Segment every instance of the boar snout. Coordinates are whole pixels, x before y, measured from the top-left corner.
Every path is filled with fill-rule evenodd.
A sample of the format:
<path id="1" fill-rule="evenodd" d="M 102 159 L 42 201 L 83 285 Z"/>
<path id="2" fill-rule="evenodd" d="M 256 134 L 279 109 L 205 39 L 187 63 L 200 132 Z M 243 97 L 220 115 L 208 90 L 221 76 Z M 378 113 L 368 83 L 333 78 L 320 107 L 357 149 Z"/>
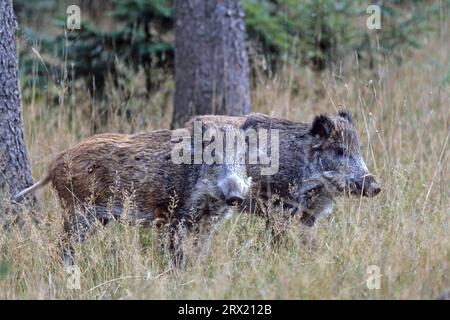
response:
<path id="1" fill-rule="evenodd" d="M 226 204 L 230 206 L 242 204 L 249 191 L 249 183 L 244 179 L 233 173 L 218 183 Z"/>
<path id="2" fill-rule="evenodd" d="M 361 179 L 362 180 L 356 182 L 357 188 L 362 192 L 363 196 L 370 197 L 374 197 L 381 192 L 381 185 L 376 179 L 373 175 L 369 174 L 365 176 Z"/>

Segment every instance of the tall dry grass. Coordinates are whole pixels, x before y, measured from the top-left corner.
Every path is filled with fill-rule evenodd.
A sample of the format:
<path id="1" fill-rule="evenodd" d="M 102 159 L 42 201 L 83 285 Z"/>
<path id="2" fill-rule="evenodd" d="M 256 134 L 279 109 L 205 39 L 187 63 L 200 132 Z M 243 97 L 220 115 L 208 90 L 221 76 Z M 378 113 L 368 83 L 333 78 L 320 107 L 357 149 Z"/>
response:
<path id="1" fill-rule="evenodd" d="M 361 136 L 363 152 L 369 167 L 382 181 L 384 191 L 374 199 L 338 199 L 332 214 L 315 226 L 316 250 L 310 250 L 301 243 L 296 226 L 292 225 L 284 242 L 278 247 L 273 247 L 265 230 L 265 222 L 258 218 L 239 212 L 220 229 L 214 238 L 211 255 L 206 262 L 189 264 L 185 270 L 172 271 L 168 269 L 167 257 L 160 253 L 154 230 L 119 224 L 101 228 L 83 244 L 77 247 L 77 266 L 81 272 L 79 289 L 71 289 L 67 286 L 71 278 L 58 261 L 57 246 L 62 227 L 60 208 L 55 195 L 49 188 L 39 192 L 41 224 L 31 224 L 27 211 L 22 212 L 25 223 L 11 226 L 0 234 L 0 299 L 93 298 L 177 298 L 280 298 L 383 299 L 387 298 L 430 299 L 449 287 L 450 238 L 449 233 L 450 201 L 449 145 L 450 123 L 450 67 L 449 34 L 443 34 L 409 58 L 400 67 L 384 56 L 374 73 L 359 67 L 356 57 L 349 57 L 340 71 L 318 75 L 305 68 L 289 64 L 270 79 L 258 78 L 252 96 L 254 110 L 298 120 L 309 120 L 318 112 L 332 113 L 342 108 L 352 111 Z M 23 104 L 26 138 L 35 179 L 41 177 L 52 155 L 91 134 L 90 114 L 97 104 L 85 92 L 84 87 L 78 87 L 59 108 L 50 107 L 38 99 L 31 99 Z M 126 85 L 132 97 L 124 101 L 120 92 L 111 91 L 110 108 L 115 111 L 126 105 L 134 110 L 132 121 L 125 121 L 122 115 L 113 112 L 105 131 L 130 132 L 169 126 L 171 85 L 144 102 L 138 98 L 142 85 L 138 74 Z M 372 265 L 379 266 L 382 275 L 380 290 L 367 288 L 368 267 Z M 60 87 L 61 94 L 67 94 L 64 87 Z M 76 106 L 70 114 L 69 104 Z"/>

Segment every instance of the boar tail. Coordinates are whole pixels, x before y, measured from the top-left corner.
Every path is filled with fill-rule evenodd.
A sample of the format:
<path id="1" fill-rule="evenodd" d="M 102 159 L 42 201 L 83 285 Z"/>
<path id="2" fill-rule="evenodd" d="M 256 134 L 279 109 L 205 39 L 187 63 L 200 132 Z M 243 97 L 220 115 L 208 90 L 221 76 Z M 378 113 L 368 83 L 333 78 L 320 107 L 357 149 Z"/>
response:
<path id="1" fill-rule="evenodd" d="M 48 174 L 46 176 L 36 183 L 29 187 L 23 190 L 16 195 L 14 196 L 12 200 L 17 203 L 21 202 L 23 200 L 24 196 L 44 186 L 50 182 L 51 180 L 51 176 L 52 175 Z"/>

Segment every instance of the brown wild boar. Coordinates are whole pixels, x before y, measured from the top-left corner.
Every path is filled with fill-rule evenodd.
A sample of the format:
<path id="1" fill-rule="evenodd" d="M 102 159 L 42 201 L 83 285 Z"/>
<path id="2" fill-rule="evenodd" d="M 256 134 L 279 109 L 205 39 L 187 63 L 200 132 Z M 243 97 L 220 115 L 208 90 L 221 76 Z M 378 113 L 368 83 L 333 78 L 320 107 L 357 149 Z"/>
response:
<path id="1" fill-rule="evenodd" d="M 207 249 L 208 243 L 217 220 L 224 218 L 232 205 L 242 202 L 250 189 L 250 180 L 247 176 L 245 166 L 234 163 L 212 164 L 177 164 L 172 161 L 172 151 L 181 138 L 190 139 L 191 132 L 185 129 L 177 130 L 160 130 L 129 135 L 121 134 L 100 134 L 87 139 L 75 146 L 60 153 L 50 164 L 47 176 L 32 186 L 19 193 L 14 200 L 19 202 L 23 196 L 51 182 L 59 197 L 65 212 L 64 219 L 64 230 L 65 236 L 63 240 L 64 258 L 66 263 L 73 263 L 73 249 L 72 244 L 76 241 L 83 241 L 92 227 L 95 218 L 105 224 L 114 219 L 123 219 L 147 225 L 154 224 L 161 229 L 164 225 L 168 225 L 170 238 L 170 250 L 177 264 L 183 263 L 183 236 L 186 232 L 192 232 L 199 237 L 197 242 Z M 126 201 L 132 204 L 124 210 Z"/>
<path id="2" fill-rule="evenodd" d="M 200 121 L 207 126 L 213 123 L 222 123 L 246 130 L 271 130 L 277 130 L 279 135 L 278 156 L 278 170 L 272 175 L 262 175 L 263 166 L 259 163 L 253 164 L 247 163 L 250 174 L 253 180 L 251 198 L 260 199 L 259 203 L 263 203 L 276 197 L 278 203 L 282 203 L 289 215 L 300 213 L 300 221 L 307 226 L 313 226 L 318 219 L 331 210 L 333 197 L 347 195 L 374 197 L 381 191 L 380 185 L 374 176 L 370 174 L 361 155 L 358 134 L 350 113 L 342 111 L 335 116 L 320 115 L 315 117 L 313 121 L 309 123 L 296 122 L 256 113 L 239 117 L 209 115 L 196 117 L 186 124 L 188 128 L 193 120 Z M 246 201 L 244 204 L 253 211 L 262 212 L 255 207 L 255 201 Z M 264 150 L 258 150 L 258 158 L 264 152 L 272 153 L 272 146 Z M 258 137 L 258 149 L 262 143 Z M 250 139 L 251 135 L 246 135 L 246 139 Z"/>

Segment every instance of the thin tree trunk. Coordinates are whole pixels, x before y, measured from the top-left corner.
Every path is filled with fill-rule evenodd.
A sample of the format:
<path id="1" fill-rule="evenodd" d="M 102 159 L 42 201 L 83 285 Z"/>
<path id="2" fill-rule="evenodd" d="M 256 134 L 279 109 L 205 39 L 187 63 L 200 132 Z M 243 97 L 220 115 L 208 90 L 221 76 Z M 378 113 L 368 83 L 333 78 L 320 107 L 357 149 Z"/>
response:
<path id="1" fill-rule="evenodd" d="M 12 0 L 0 0 L 0 197 L 13 195 L 32 184 L 32 180 L 24 138 L 22 125 L 20 94 L 15 34 L 16 26 L 16 22 L 13 11 Z M 36 201 L 32 195 L 28 200 Z"/>
<path id="2" fill-rule="evenodd" d="M 172 127 L 180 126 L 191 117 L 198 114 L 213 114 L 242 115 L 251 112 L 248 58 L 245 43 L 245 30 L 243 10 L 239 0 L 176 0 L 176 7 L 175 74 L 175 97 Z"/>

